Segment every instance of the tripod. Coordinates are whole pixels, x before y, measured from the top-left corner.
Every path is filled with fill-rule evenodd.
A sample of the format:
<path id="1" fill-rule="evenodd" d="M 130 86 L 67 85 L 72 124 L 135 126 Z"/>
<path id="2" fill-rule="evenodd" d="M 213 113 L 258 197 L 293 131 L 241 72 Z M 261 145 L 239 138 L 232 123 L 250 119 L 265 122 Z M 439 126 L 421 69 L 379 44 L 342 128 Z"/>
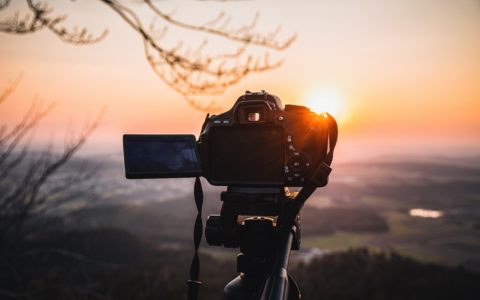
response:
<path id="1" fill-rule="evenodd" d="M 223 202 L 220 215 L 212 215 L 207 219 L 205 234 L 208 244 L 233 248 L 240 247 L 240 252 L 237 257 L 237 271 L 241 274 L 225 286 L 223 300 L 258 300 L 296 300 L 301 298 L 297 284 L 288 273 L 288 266 L 290 251 L 299 249 L 300 241 L 300 219 L 296 212 L 293 217 L 288 217 L 294 210 L 294 199 L 286 194 L 283 187 L 266 188 L 234 187 L 229 186 L 220 196 Z"/>

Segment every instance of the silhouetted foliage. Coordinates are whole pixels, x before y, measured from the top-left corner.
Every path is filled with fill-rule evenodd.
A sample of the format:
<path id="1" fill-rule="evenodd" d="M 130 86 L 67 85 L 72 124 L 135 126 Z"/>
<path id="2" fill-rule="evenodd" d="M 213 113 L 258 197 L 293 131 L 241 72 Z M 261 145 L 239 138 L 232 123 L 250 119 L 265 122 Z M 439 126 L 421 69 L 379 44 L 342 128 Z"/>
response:
<path id="1" fill-rule="evenodd" d="M 294 273 L 295 278 L 301 283 L 303 294 L 306 300 L 317 299 L 339 300 L 356 299 L 416 299 L 420 300 L 431 299 L 480 299 L 480 274 L 469 272 L 462 268 L 455 268 L 417 262 L 393 252 L 374 252 L 367 249 L 354 249 L 349 251 L 333 253 L 312 261 L 307 265 L 300 265 L 295 268 Z"/>
<path id="2" fill-rule="evenodd" d="M 227 87 L 237 83 L 251 73 L 256 73 L 271 70 L 281 65 L 281 60 L 271 61 L 269 51 L 282 51 L 289 47 L 295 39 L 295 34 L 279 39 L 280 27 L 271 32 L 265 33 L 259 33 L 257 29 L 259 14 L 255 15 L 249 23 L 240 26 L 231 24 L 231 19 L 223 10 L 215 17 L 200 24 L 195 24 L 177 18 L 174 13 L 165 11 L 160 2 L 148 0 L 138 1 L 98 0 L 114 11 L 142 38 L 147 61 L 158 76 L 173 89 L 185 97 L 188 103 L 198 109 L 210 111 L 219 110 L 211 100 L 207 105 L 199 103 L 199 97 L 217 95 L 223 93 Z M 95 43 L 102 40 L 107 34 L 107 30 L 96 37 L 85 28 L 76 27 L 69 29 L 64 26 L 67 16 L 54 14 L 54 8 L 45 1 L 26 0 L 28 11 L 22 16 L 17 12 L 11 16 L 0 20 L 0 32 L 19 34 L 33 33 L 45 29 L 49 30 L 65 42 L 80 45 Z M 188 30 L 206 38 L 197 46 L 186 45 L 183 41 L 170 47 L 166 37 L 170 28 Z M 208 36 L 219 38 L 229 43 L 232 50 L 228 50 L 219 52 L 214 49 L 208 49 Z M 252 46 L 267 50 L 262 57 L 249 50 Z M 144 17 L 146 12 L 154 17 L 156 21 L 147 26 Z M 10 1 L 4 0 L 0 5 L 0 10 L 7 8 Z M 158 21 L 163 23 L 160 27 Z"/>
<path id="3" fill-rule="evenodd" d="M 46 238 L 33 240 L 23 246 L 31 250 L 10 265 L 14 268 L 15 276 L 11 276 L 10 270 L 0 269 L 0 294 L 3 298 L 68 299 L 186 299 L 186 281 L 191 250 L 182 247 L 171 249 L 158 247 L 150 242 L 146 242 L 126 232 L 115 229 L 104 228 L 95 230 L 66 232 L 53 234 Z M 294 278 L 298 281 L 305 300 L 320 299 L 423 299 L 476 299 L 480 296 L 479 275 L 462 269 L 420 263 L 394 253 L 373 252 L 363 248 L 349 251 L 334 253 L 291 267 Z M 200 293 L 200 299 L 220 299 L 224 285 L 236 276 L 234 259 L 219 259 L 211 255 L 203 254 L 201 259 L 202 267 L 201 277 L 204 281 Z M 11 290 L 11 298 L 3 291 Z"/>
<path id="4" fill-rule="evenodd" d="M 59 170 L 72 159 L 98 125 L 101 115 L 91 121 L 87 121 L 83 129 L 76 135 L 71 132 L 66 136 L 64 149 L 62 153 L 55 153 L 51 144 L 42 152 L 35 152 L 30 148 L 33 132 L 40 122 L 51 110 L 53 106 L 35 100 L 29 109 L 23 117 L 16 125 L 10 126 L 3 124 L 0 128 L 0 266 L 2 272 L 2 280 L 22 281 L 17 266 L 21 266 L 24 258 L 33 254 L 37 251 L 46 251 L 47 249 L 32 249 L 27 246 L 29 238 L 40 233 L 53 219 L 45 216 L 52 209 L 85 194 L 91 194 L 93 182 L 92 176 L 96 169 L 82 163 L 76 165 L 75 170 L 66 174 L 59 175 Z M 0 94 L 0 104 L 4 103 L 13 92 L 19 82 L 19 78 L 3 90 Z M 7 289 L 0 289 L 0 295 L 15 296 Z M 61 255 L 63 250 L 57 248 L 56 253 Z M 22 291 L 28 294 L 28 290 Z"/>
<path id="5" fill-rule="evenodd" d="M 28 111 L 16 125 L 10 127 L 4 124 L 0 128 L 0 242 L 4 245 L 11 241 L 23 240 L 28 231 L 38 229 L 39 224 L 33 224 L 27 229 L 25 225 L 27 221 L 32 222 L 35 217 L 43 214 L 50 209 L 74 198 L 80 193 L 84 193 L 90 189 L 92 172 L 95 170 L 83 165 L 77 166 L 76 171 L 60 178 L 55 176 L 59 169 L 70 160 L 86 141 L 89 136 L 99 125 L 100 115 L 94 120 L 86 123 L 81 132 L 75 136 L 70 133 L 66 138 L 63 153 L 55 154 L 51 144 L 42 153 L 36 153 L 30 149 L 33 130 L 37 127 L 39 123 L 51 110 L 53 106 L 44 104 L 38 100 L 33 102 Z M 0 97 L 0 105 L 4 102 L 13 91 L 18 83 L 18 79 L 5 88 Z"/>

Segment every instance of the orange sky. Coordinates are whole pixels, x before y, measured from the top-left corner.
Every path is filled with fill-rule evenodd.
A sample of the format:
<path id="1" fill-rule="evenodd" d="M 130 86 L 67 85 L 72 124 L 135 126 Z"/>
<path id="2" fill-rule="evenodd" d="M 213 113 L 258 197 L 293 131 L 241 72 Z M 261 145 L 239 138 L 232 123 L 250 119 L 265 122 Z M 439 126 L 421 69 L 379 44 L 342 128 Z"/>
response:
<path id="1" fill-rule="evenodd" d="M 176 16 L 192 22 L 205 22 L 205 16 L 215 16 L 222 8 L 240 24 L 248 22 L 257 10 L 262 13 L 258 28 L 268 30 L 282 24 L 284 34 L 298 33 L 298 39 L 290 49 L 273 56 L 286 59 L 284 65 L 275 71 L 250 76 L 228 90 L 219 101 L 226 109 L 232 105 L 236 98 L 246 90 L 265 90 L 279 96 L 286 103 L 313 105 L 312 101 L 339 101 L 337 116 L 340 120 L 339 160 L 368 156 L 417 152 L 450 155 L 458 152 L 478 154 L 480 147 L 480 2 L 475 0 L 451 1 L 443 0 L 365 1 L 242 1 L 231 3 L 185 1 L 158 2 L 177 11 Z M 54 138 L 62 142 L 66 125 L 71 119 L 79 128 L 86 116 L 99 110 L 104 104 L 108 107 L 103 126 L 95 133 L 86 149 L 90 152 L 120 150 L 122 133 L 198 133 L 205 114 L 190 107 L 155 75 L 145 60 L 141 41 L 122 20 L 104 5 L 95 1 L 69 1 L 58 9 L 70 14 L 70 24 L 86 25 L 97 33 L 107 26 L 110 32 L 105 40 L 96 45 L 79 47 L 63 43 L 47 31 L 21 37 L 0 33 L 0 87 L 23 71 L 23 79 L 14 95 L 0 107 L 0 124 L 13 124 L 25 111 L 35 96 L 57 103 L 55 109 L 36 132 L 40 140 Z M 172 28 L 169 36 L 173 42 L 180 40 L 193 41 L 199 38 L 185 31 L 176 31 Z M 0 14 L 4 16 L 23 7 L 15 0 L 14 8 Z M 224 42 L 215 42 L 215 48 L 228 47 Z M 331 102 L 323 107 L 333 107 Z"/>

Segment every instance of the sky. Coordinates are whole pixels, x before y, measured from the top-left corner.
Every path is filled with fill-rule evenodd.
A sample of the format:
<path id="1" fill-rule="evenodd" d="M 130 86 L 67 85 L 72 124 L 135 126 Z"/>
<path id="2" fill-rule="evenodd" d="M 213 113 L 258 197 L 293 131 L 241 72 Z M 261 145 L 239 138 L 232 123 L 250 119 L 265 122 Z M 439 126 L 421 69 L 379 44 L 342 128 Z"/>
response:
<path id="1" fill-rule="evenodd" d="M 281 25 L 283 38 L 296 33 L 299 38 L 284 52 L 272 53 L 272 58 L 285 60 L 283 65 L 273 71 L 251 75 L 229 89 L 216 100 L 225 110 L 230 108 L 238 97 L 246 90 L 265 90 L 280 97 L 285 104 L 306 105 L 317 111 L 328 110 L 339 120 L 340 135 L 336 159 L 344 161 L 383 156 L 420 154 L 437 156 L 478 155 L 480 148 L 480 0 L 415 0 L 393 1 L 378 0 L 300 1 L 227 1 L 158 1 L 159 7 L 174 11 L 177 18 L 196 24 L 203 23 L 223 10 L 232 17 L 234 24 L 246 24 L 259 11 L 258 32 L 267 32 Z M 110 9 L 98 1 L 85 1 L 48 1 L 56 10 L 69 16 L 67 24 L 85 26 L 95 33 L 107 28 L 110 34 L 100 43 L 87 46 L 76 46 L 64 43 L 48 31 L 22 36 L 0 33 L 0 88 L 22 74 L 22 79 L 14 94 L 0 106 L 0 124 L 11 126 L 20 119 L 35 98 L 55 103 L 55 108 L 36 130 L 37 144 L 53 140 L 63 142 L 64 136 L 78 130 L 86 120 L 106 106 L 107 112 L 99 129 L 94 133 L 83 151 L 87 153 L 121 152 L 121 136 L 125 133 L 198 133 L 206 113 L 194 109 L 156 76 L 145 59 L 141 39 Z M 181 40 L 192 45 L 205 36 L 171 27 L 166 43 Z M 0 18 L 13 14 L 16 10 L 25 11 L 24 1 L 16 0 L 9 9 L 0 12 Z M 229 49 L 233 44 L 211 37 L 210 48 L 217 50 Z M 253 53 L 263 55 L 264 49 L 252 48 Z M 149 24 L 151 16 L 141 14 Z"/>

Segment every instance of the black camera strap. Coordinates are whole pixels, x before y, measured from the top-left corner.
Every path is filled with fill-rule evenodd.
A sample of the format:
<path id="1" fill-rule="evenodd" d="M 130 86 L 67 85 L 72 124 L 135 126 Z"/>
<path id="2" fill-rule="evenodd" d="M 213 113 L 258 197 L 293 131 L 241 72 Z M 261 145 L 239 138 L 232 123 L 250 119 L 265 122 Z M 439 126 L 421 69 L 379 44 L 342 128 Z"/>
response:
<path id="1" fill-rule="evenodd" d="M 332 169 L 330 167 L 333 160 L 333 155 L 334 151 L 338 138 L 338 126 L 335 120 L 331 115 L 327 113 L 323 113 L 328 125 L 328 150 L 324 159 L 319 165 L 309 180 L 299 192 L 297 196 L 295 197 L 295 201 L 298 206 L 297 214 L 299 213 L 305 202 L 308 198 L 315 191 L 317 187 L 322 187 L 327 185 L 329 176 Z"/>
<path id="2" fill-rule="evenodd" d="M 199 177 L 196 177 L 194 187 L 194 197 L 197 209 L 197 216 L 195 221 L 194 230 L 194 253 L 191 264 L 190 271 L 190 278 L 187 282 L 188 288 L 188 300 L 193 300 L 197 299 L 199 287 L 202 283 L 199 279 L 200 264 L 199 260 L 198 251 L 203 234 L 202 212 L 203 200 L 203 191 L 200 179 Z"/>
<path id="3" fill-rule="evenodd" d="M 338 126 L 334 118 L 329 113 L 323 113 L 328 125 L 328 150 L 323 161 L 319 165 L 310 178 L 296 196 L 294 202 L 293 208 L 287 212 L 279 222 L 286 224 L 289 229 L 295 222 L 295 220 L 300 211 L 303 207 L 306 201 L 314 192 L 319 187 L 327 186 L 329 176 L 332 169 L 330 167 L 333 160 L 333 154 L 338 138 Z"/>
<path id="4" fill-rule="evenodd" d="M 188 291 L 187 300 L 196 300 L 198 295 L 199 286 L 203 283 L 199 279 L 200 268 L 200 264 L 199 260 L 198 251 L 201 241 L 203 234 L 202 210 L 203 204 L 203 191 L 201 183 L 200 177 L 196 177 L 194 185 L 194 198 L 197 210 L 197 216 L 195 221 L 194 230 L 194 253 L 191 264 L 190 269 L 190 278 L 191 279 L 187 280 Z M 204 122 L 202 126 L 200 134 L 204 129 L 211 115 L 207 114 Z"/>

